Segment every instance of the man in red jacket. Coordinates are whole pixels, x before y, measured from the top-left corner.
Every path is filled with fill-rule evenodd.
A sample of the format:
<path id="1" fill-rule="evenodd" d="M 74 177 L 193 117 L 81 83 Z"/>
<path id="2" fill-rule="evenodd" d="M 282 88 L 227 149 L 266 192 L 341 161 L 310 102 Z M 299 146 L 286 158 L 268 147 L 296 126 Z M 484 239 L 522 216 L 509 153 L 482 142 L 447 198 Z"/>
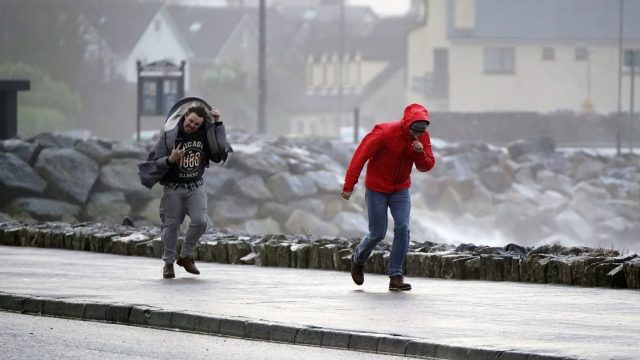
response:
<path id="1" fill-rule="evenodd" d="M 411 183 L 410 174 L 414 164 L 419 171 L 424 172 L 431 170 L 435 164 L 428 131 L 429 117 L 427 109 L 419 104 L 411 104 L 405 108 L 404 117 L 400 121 L 377 124 L 363 139 L 357 148 L 348 167 L 341 196 L 345 199 L 349 200 L 366 161 L 368 161 L 365 183 L 366 190 L 365 195 L 369 224 L 369 232 L 358 245 L 351 259 L 351 273 L 353 281 L 360 286 L 364 281 L 364 265 L 376 245 L 384 239 L 387 229 L 387 209 L 389 209 L 394 221 L 394 237 L 389 262 L 388 274 L 390 278 L 389 290 L 396 291 L 411 290 L 411 285 L 403 281 L 402 269 L 409 242 L 409 224 L 411 203 L 409 189 Z"/>

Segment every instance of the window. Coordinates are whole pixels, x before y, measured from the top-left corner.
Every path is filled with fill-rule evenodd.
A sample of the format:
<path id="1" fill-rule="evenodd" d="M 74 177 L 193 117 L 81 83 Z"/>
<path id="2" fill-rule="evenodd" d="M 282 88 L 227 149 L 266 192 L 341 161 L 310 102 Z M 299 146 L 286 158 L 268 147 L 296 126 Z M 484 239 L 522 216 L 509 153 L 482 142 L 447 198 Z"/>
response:
<path id="1" fill-rule="evenodd" d="M 312 55 L 308 55 L 307 59 L 306 70 L 306 83 L 307 89 L 311 89 L 315 86 L 314 81 L 314 66 L 315 68 L 314 60 Z"/>
<path id="2" fill-rule="evenodd" d="M 345 88 L 348 93 L 351 89 L 352 84 L 351 81 L 351 62 L 348 54 L 346 54 L 343 59 L 342 70 L 343 71 L 342 78 L 342 83 L 345 87 Z"/>
<path id="3" fill-rule="evenodd" d="M 164 79 L 163 82 L 163 104 L 164 110 L 163 108 L 163 113 L 168 113 L 173 105 L 178 99 L 178 79 Z"/>
<path id="4" fill-rule="evenodd" d="M 515 52 L 514 48 L 499 47 L 501 48 L 484 48 L 484 69 L 485 73 L 508 73 L 510 74 L 515 73 Z"/>
<path id="5" fill-rule="evenodd" d="M 355 75 L 355 79 L 354 84 L 358 87 L 362 85 L 362 56 L 360 52 L 357 52 L 354 60 L 355 62 L 355 67 L 354 71 Z"/>
<path id="6" fill-rule="evenodd" d="M 555 60 L 555 49 L 552 47 L 544 47 L 542 50 L 542 60 Z"/>
<path id="7" fill-rule="evenodd" d="M 142 110 L 141 108 L 143 114 L 150 114 L 154 115 L 158 113 L 157 100 L 157 79 L 150 79 L 148 80 L 143 80 L 142 87 Z"/>
<path id="8" fill-rule="evenodd" d="M 640 50 L 638 49 L 625 49 L 624 52 L 624 58 L 623 62 L 625 69 L 625 71 L 630 71 L 634 64 L 636 69 L 633 70 L 637 71 L 638 66 L 640 66 Z"/>
<path id="9" fill-rule="evenodd" d="M 332 87 L 337 89 L 341 84 L 342 68 L 342 63 L 341 63 L 337 54 L 333 54 L 331 60 L 333 71 Z"/>
<path id="10" fill-rule="evenodd" d="M 588 49 L 585 47 L 577 47 L 575 50 L 575 61 L 588 61 Z"/>

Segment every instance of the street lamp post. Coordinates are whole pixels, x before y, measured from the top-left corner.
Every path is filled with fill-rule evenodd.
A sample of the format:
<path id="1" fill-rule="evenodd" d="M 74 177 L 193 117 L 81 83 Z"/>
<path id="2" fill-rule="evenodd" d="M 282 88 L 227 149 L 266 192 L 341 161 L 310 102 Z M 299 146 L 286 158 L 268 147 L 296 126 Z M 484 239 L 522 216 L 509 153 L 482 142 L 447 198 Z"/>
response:
<path id="1" fill-rule="evenodd" d="M 260 133 L 266 133 L 267 128 L 266 123 L 266 107 L 267 91 L 266 68 L 266 5 L 265 0 L 260 0 L 259 5 L 259 34 L 258 75 L 258 92 L 257 131 Z"/>
<path id="2" fill-rule="evenodd" d="M 633 50 L 625 50 L 625 65 L 630 67 L 631 71 L 630 72 L 631 79 L 630 80 L 630 104 L 629 125 L 629 129 L 628 133 L 629 139 L 629 153 L 632 154 L 633 152 L 633 134 L 634 112 L 635 72 L 635 68 L 640 65 L 640 50 L 635 49 Z"/>
<path id="3" fill-rule="evenodd" d="M 634 101 L 635 79 L 635 75 L 636 59 L 639 55 L 637 50 L 630 51 L 631 65 L 631 70 L 630 93 L 630 104 L 629 127 L 629 153 L 632 154 L 633 152 L 633 135 Z"/>
<path id="4" fill-rule="evenodd" d="M 623 16 L 624 0 L 620 0 L 619 7 L 620 11 L 619 16 L 619 52 L 618 75 L 618 91 L 616 123 L 616 154 L 619 156 L 621 153 L 621 125 L 622 119 L 621 107 L 622 79 L 623 48 Z"/>
<path id="5" fill-rule="evenodd" d="M 337 69 L 337 103 L 336 110 L 337 124 L 339 128 L 342 125 L 341 122 L 344 92 L 343 87 L 343 79 L 345 47 L 345 21 L 346 23 L 345 14 L 345 0 L 340 0 L 339 17 L 339 41 Z"/>

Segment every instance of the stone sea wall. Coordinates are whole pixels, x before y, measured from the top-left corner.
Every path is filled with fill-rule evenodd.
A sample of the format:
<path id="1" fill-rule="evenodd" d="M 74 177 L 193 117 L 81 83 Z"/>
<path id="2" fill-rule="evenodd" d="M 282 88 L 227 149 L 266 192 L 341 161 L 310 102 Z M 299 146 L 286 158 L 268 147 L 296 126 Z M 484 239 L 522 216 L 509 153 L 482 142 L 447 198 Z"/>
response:
<path id="1" fill-rule="evenodd" d="M 502 247 L 476 246 L 468 243 L 455 246 L 444 244 L 412 242 L 405 264 L 406 276 L 469 280 L 505 281 L 640 289 L 640 256 L 633 254 L 622 255 L 616 251 L 579 247 L 544 246 L 533 248 L 512 244 Z M 357 238 L 272 235 L 259 236 L 235 234 L 209 230 L 203 236 L 194 254 L 196 261 L 262 266 L 349 271 L 351 254 L 358 242 Z M 54 248 L 132 256 L 140 256 L 160 258 L 162 250 L 158 227 L 138 228 L 92 223 L 71 224 L 60 222 L 39 223 L 29 225 L 16 221 L 0 222 L 0 245 Z M 374 251 L 364 270 L 369 273 L 385 274 L 390 246 L 381 243 Z M 350 281 L 346 273 L 344 281 Z"/>

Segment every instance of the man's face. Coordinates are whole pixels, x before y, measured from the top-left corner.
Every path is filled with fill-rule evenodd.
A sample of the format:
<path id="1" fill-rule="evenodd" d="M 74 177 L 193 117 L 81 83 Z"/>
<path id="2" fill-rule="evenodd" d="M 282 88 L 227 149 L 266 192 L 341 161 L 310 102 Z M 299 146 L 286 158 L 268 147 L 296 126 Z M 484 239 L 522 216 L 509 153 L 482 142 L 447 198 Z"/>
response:
<path id="1" fill-rule="evenodd" d="M 199 129 L 202 124 L 204 120 L 203 118 L 198 116 L 197 114 L 192 112 L 188 114 L 185 118 L 183 125 L 183 129 L 185 133 L 189 134 L 193 133 Z"/>
<path id="2" fill-rule="evenodd" d="M 409 131 L 414 139 L 418 139 L 423 133 L 424 132 L 417 132 L 413 130 L 409 129 Z"/>
<path id="3" fill-rule="evenodd" d="M 418 139 L 426 130 L 429 124 L 429 120 L 417 120 L 419 121 L 412 122 L 410 126 L 409 127 L 409 131 L 411 135 L 414 139 Z"/>

